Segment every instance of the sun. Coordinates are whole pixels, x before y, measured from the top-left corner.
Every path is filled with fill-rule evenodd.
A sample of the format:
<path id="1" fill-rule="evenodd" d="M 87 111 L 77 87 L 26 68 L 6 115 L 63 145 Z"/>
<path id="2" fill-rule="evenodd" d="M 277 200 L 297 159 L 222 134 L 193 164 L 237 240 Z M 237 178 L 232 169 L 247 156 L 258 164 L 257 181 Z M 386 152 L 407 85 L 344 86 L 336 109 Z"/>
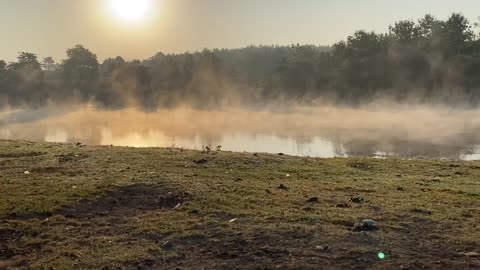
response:
<path id="1" fill-rule="evenodd" d="M 124 20 L 131 21 L 137 21 L 145 18 L 150 8 L 150 0 L 109 0 L 110 6 L 115 15 Z"/>

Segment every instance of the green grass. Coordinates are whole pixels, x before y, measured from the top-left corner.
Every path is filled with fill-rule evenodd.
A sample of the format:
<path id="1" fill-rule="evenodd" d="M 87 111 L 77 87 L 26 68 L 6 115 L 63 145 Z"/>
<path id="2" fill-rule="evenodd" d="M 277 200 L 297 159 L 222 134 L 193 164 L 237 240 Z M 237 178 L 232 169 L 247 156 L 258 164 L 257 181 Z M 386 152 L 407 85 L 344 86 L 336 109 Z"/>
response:
<path id="1" fill-rule="evenodd" d="M 143 149 L 108 147 L 76 147 L 72 145 L 5 141 L 0 142 L 0 268 L 53 269 L 157 269 L 228 269 L 243 268 L 272 269 L 343 269 L 347 268 L 394 269 L 401 268 L 476 269 L 480 267 L 479 257 L 462 255 L 467 252 L 480 252 L 480 162 L 353 159 L 319 159 L 259 154 L 219 152 L 204 153 L 179 149 Z M 371 232 L 352 232 L 353 225 L 367 218 L 376 219 L 379 230 Z M 357 204 L 349 201 L 354 195 L 365 200 Z M 378 252 L 385 252 L 385 260 L 378 259 Z M 305 202 L 312 197 L 318 197 L 317 203 Z M 168 199 L 168 205 L 161 205 L 159 198 Z M 287 190 L 279 189 L 280 184 L 286 185 Z M 208 161 L 204 164 L 195 163 L 203 159 Z"/>

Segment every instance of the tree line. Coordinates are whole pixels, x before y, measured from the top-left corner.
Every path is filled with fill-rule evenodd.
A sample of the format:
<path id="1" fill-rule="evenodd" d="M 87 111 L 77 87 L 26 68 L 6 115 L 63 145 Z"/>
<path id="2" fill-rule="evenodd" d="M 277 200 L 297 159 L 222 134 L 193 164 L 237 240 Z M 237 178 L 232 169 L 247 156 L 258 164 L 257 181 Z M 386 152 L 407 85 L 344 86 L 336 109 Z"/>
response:
<path id="1" fill-rule="evenodd" d="M 454 105 L 458 104 L 476 106 L 480 100 L 480 36 L 473 31 L 477 26 L 461 14 L 453 13 L 447 20 L 440 20 L 429 14 L 417 21 L 407 20 L 397 22 L 390 26 L 387 33 L 378 33 L 361 30 L 332 46 L 302 46 L 298 44 L 289 46 L 254 46 L 238 49 L 215 49 L 192 53 L 168 54 L 158 53 L 149 59 L 127 61 L 120 57 L 106 59 L 100 64 L 95 54 L 81 45 L 68 49 L 64 60 L 57 62 L 50 56 L 41 60 L 33 53 L 21 52 L 15 62 L 0 61 L 0 107 L 40 107 L 50 103 L 83 102 L 107 108 L 121 108 L 129 106 L 139 106 L 147 110 L 186 104 L 198 107 L 225 105 L 230 103 L 262 105 L 279 101 L 293 101 L 297 103 L 308 104 L 320 99 L 328 99 L 344 104 L 360 104 L 380 98 L 388 98 L 401 102 L 407 102 L 414 99 L 419 102 L 437 102 Z"/>

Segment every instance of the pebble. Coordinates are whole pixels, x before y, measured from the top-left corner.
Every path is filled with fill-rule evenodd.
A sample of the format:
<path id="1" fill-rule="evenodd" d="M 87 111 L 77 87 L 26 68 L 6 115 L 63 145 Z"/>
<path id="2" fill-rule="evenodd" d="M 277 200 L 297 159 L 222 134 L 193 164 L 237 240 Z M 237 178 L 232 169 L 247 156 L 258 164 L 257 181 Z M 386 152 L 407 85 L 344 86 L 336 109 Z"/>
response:
<path id="1" fill-rule="evenodd" d="M 480 257 L 480 253 L 476 252 L 467 252 L 462 254 L 465 256 L 468 257 Z"/>
<path id="2" fill-rule="evenodd" d="M 167 241 L 163 244 L 163 248 L 166 250 L 171 250 L 173 248 L 173 244 L 169 241 Z"/>
<path id="3" fill-rule="evenodd" d="M 363 198 L 358 196 L 353 196 L 355 197 L 350 198 L 350 201 L 354 203 L 363 203 L 364 201 L 364 199 Z"/>
<path id="4" fill-rule="evenodd" d="M 322 245 L 318 246 L 317 245 L 315 249 L 325 251 L 329 250 L 331 248 L 327 245 L 324 246 Z"/>
<path id="5" fill-rule="evenodd" d="M 353 228 L 353 231 L 359 232 L 363 232 L 374 231 L 378 230 L 378 227 L 375 225 L 377 224 L 375 220 L 371 219 L 366 219 L 359 223 L 355 224 Z"/>

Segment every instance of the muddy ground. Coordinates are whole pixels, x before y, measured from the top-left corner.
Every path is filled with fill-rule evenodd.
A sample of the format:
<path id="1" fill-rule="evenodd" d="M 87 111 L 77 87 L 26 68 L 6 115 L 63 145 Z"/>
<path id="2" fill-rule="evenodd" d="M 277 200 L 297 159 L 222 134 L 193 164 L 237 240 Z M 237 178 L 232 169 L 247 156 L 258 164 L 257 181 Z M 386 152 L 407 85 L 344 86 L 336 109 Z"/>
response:
<path id="1" fill-rule="evenodd" d="M 480 269 L 480 162 L 353 159 L 319 159 L 260 154 L 217 152 L 204 153 L 179 149 L 141 149 L 24 142 L 0 141 L 0 269 Z M 376 223 L 372 225 L 361 224 L 364 219 L 373 219 Z M 386 254 L 384 259 L 379 258 L 379 253 Z"/>

